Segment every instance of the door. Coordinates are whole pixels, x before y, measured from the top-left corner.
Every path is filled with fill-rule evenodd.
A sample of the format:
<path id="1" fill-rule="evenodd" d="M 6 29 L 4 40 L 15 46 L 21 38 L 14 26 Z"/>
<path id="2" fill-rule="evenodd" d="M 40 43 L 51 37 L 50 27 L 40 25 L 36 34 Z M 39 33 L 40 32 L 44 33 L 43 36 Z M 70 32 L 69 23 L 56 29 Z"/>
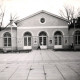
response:
<path id="1" fill-rule="evenodd" d="M 28 34 L 24 36 L 24 47 L 25 51 L 27 49 L 32 49 L 32 44 L 31 46 L 32 39 L 31 41 L 31 36 L 28 32 Z"/>
<path id="2" fill-rule="evenodd" d="M 39 36 L 39 40 L 40 48 L 43 49 L 47 49 L 47 36 L 42 32 Z"/>
<path id="3" fill-rule="evenodd" d="M 62 36 L 63 36 L 61 32 L 60 31 L 56 31 L 58 32 L 55 32 L 54 37 L 54 49 L 62 49 Z"/>

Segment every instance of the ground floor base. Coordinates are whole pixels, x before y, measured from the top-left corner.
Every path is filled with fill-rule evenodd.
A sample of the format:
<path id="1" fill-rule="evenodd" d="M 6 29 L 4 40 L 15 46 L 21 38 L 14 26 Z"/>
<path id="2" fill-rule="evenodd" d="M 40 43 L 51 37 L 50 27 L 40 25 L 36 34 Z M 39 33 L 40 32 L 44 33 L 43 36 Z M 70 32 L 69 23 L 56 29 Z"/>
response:
<path id="1" fill-rule="evenodd" d="M 5 38 L 0 38 L 2 44 L 0 45 L 0 49 L 1 49 L 5 51 L 22 51 L 20 50 L 24 51 L 28 50 L 43 49 L 41 50 L 46 49 L 61 50 L 79 50 L 80 48 L 80 43 L 79 42 L 75 42 L 75 41 L 71 35 L 71 37 L 67 36 L 58 36 L 60 35 L 52 37 L 45 36 L 46 34 L 45 35 L 35 36 L 25 36 L 21 38 L 22 37 L 18 38 L 13 38 L 11 39 L 10 37 L 8 38 L 9 37 Z"/>
<path id="2" fill-rule="evenodd" d="M 73 47 L 70 45 L 64 46 L 60 45 L 62 46 L 57 47 L 59 46 L 53 46 L 49 47 L 51 46 L 42 47 L 38 46 L 26 49 L 23 49 L 19 48 L 18 50 L 17 46 L 15 49 L 14 47 L 8 48 L 4 48 L 0 49 L 0 52 L 26 52 L 27 53 L 33 50 L 48 50 L 48 49 L 56 51 L 80 51 L 80 46 L 73 46 Z"/>

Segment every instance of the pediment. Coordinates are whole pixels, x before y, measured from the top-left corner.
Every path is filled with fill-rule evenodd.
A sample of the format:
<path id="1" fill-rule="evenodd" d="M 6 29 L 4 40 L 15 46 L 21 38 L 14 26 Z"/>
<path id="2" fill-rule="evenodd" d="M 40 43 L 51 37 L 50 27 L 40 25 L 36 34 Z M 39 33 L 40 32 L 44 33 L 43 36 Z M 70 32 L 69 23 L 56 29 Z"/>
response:
<path id="1" fill-rule="evenodd" d="M 16 25 L 20 26 L 24 26 L 22 27 L 27 26 L 67 26 L 68 21 L 65 19 L 61 17 L 48 12 L 41 10 L 43 11 L 40 11 L 34 14 L 24 18 L 16 22 L 19 23 Z"/>

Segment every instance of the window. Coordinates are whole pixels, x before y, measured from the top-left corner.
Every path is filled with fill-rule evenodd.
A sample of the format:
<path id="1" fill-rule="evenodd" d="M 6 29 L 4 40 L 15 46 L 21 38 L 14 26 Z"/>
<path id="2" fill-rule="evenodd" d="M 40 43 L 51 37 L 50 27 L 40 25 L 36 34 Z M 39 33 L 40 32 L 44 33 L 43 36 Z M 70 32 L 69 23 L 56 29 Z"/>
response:
<path id="1" fill-rule="evenodd" d="M 27 46 L 27 37 L 24 37 L 24 46 Z"/>
<path id="2" fill-rule="evenodd" d="M 46 37 L 43 37 L 43 45 L 46 45 Z"/>
<path id="3" fill-rule="evenodd" d="M 57 33 L 56 31 L 54 35 L 55 45 L 62 45 L 62 33 L 60 31 L 57 31 Z"/>
<path id="4" fill-rule="evenodd" d="M 11 46 L 11 34 L 8 32 L 7 31 L 4 35 L 4 46 L 6 47 Z"/>
<path id="5" fill-rule="evenodd" d="M 55 36 L 55 45 L 59 44 L 57 43 L 58 41 L 57 40 L 57 36 Z"/>
<path id="6" fill-rule="evenodd" d="M 80 44 L 80 31 L 76 31 L 74 34 L 74 44 L 78 44 L 76 45 Z"/>
<path id="7" fill-rule="evenodd" d="M 42 44 L 42 37 L 39 37 L 39 42 L 41 46 Z"/>
<path id="8" fill-rule="evenodd" d="M 45 18 L 41 18 L 40 21 L 42 23 L 46 22 L 45 21 Z"/>
<path id="9" fill-rule="evenodd" d="M 28 46 L 31 46 L 31 37 L 28 37 Z"/>

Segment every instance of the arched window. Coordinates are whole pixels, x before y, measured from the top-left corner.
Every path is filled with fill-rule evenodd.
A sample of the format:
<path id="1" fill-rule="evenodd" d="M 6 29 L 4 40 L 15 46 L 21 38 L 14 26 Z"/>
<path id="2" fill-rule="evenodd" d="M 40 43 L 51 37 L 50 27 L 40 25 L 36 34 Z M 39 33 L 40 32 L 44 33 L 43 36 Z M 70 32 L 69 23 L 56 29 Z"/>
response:
<path id="1" fill-rule="evenodd" d="M 80 31 L 75 31 L 74 36 L 74 44 L 80 44 Z"/>
<path id="2" fill-rule="evenodd" d="M 9 32 L 5 32 L 7 33 L 4 33 L 4 46 L 9 47 L 7 46 L 11 46 L 11 34 Z"/>
<path id="3" fill-rule="evenodd" d="M 27 32 L 23 35 L 26 36 L 31 36 L 31 33 L 29 32 Z"/>
<path id="4" fill-rule="evenodd" d="M 58 31 L 57 31 L 54 33 L 55 45 L 62 45 L 62 32 Z"/>
<path id="5" fill-rule="evenodd" d="M 24 32 L 24 46 L 31 46 L 31 36 L 32 36 L 30 32 L 26 32 L 25 34 Z"/>
<path id="6" fill-rule="evenodd" d="M 47 36 L 46 32 L 43 31 L 39 33 L 39 36 Z"/>

